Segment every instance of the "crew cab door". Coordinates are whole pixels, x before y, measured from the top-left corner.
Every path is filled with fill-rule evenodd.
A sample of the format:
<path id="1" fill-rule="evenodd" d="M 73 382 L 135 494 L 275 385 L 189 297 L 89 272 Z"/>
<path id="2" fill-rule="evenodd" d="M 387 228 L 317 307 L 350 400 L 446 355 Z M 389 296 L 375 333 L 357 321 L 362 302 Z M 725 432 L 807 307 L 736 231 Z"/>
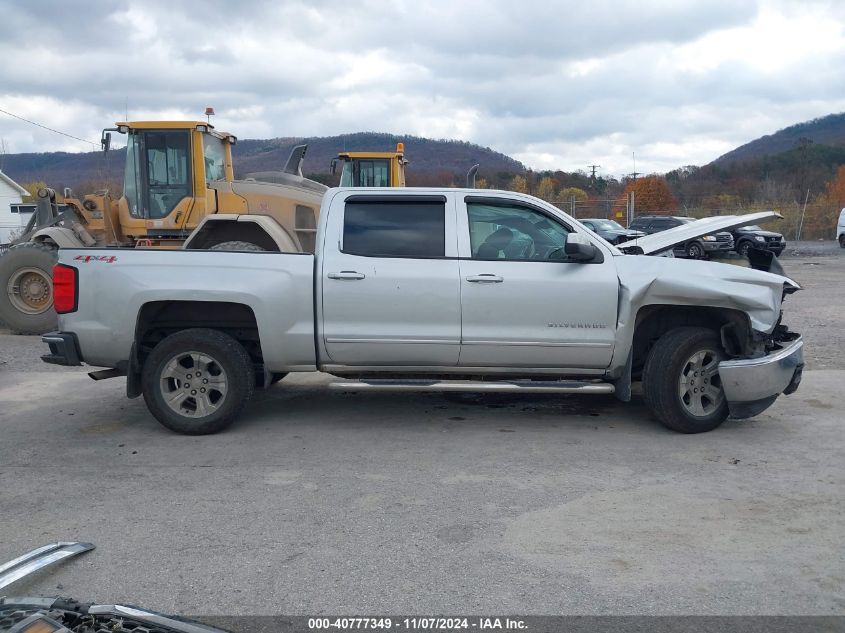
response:
<path id="1" fill-rule="evenodd" d="M 322 288 L 322 341 L 329 363 L 353 366 L 456 366 L 460 348 L 460 290 L 454 200 L 442 195 L 363 195 L 348 191 L 347 198 L 335 198 L 329 211 L 322 254 L 321 284 Z"/>
<path id="2" fill-rule="evenodd" d="M 470 367 L 488 366 L 602 370 L 609 365 L 614 348 L 618 294 L 618 281 L 612 254 L 600 246 L 603 261 L 580 263 L 561 260 L 567 236 L 572 230 L 558 214 L 528 202 L 499 197 L 483 198 L 469 196 L 457 203 L 458 215 L 462 309 L 462 342 L 459 365 Z"/>

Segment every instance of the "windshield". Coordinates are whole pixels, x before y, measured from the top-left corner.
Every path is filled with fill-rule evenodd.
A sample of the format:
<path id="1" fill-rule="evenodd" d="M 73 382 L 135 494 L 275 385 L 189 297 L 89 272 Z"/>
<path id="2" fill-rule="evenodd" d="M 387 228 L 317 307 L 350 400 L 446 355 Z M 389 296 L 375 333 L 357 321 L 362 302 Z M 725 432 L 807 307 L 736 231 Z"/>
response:
<path id="1" fill-rule="evenodd" d="M 612 220 L 589 220 L 590 224 L 596 227 L 596 230 L 624 230 L 624 228 L 618 223 Z"/>
<path id="2" fill-rule="evenodd" d="M 757 225 L 745 225 L 747 226 L 740 227 L 739 231 L 740 230 L 749 231 L 759 231 L 763 230 Z"/>
<path id="3" fill-rule="evenodd" d="M 390 186 L 390 162 L 386 159 L 377 160 L 363 159 L 346 159 L 343 163 L 339 187 L 385 187 Z"/>

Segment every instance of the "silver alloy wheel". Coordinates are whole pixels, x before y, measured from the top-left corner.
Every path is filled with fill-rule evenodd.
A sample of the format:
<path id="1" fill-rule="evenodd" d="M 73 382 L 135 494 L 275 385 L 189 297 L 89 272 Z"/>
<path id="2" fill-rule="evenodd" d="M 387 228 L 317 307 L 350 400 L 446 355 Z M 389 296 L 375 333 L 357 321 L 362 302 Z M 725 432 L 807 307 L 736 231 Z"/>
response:
<path id="1" fill-rule="evenodd" d="M 747 257 L 750 249 L 750 243 L 748 242 L 743 242 L 740 246 L 740 254 Z"/>
<path id="2" fill-rule="evenodd" d="M 694 259 L 699 259 L 702 255 L 702 250 L 697 244 L 693 244 L 689 246 L 688 252 L 689 256 Z"/>
<path id="3" fill-rule="evenodd" d="M 683 367 L 679 381 L 679 394 L 681 402 L 687 412 L 696 417 L 705 417 L 711 414 L 720 407 L 724 399 L 724 393 L 718 371 L 720 356 L 712 350 L 703 350 L 694 353 L 687 361 Z"/>
<path id="4" fill-rule="evenodd" d="M 228 379 L 225 371 L 215 359 L 207 354 L 193 351 L 176 354 L 165 364 L 160 376 L 160 386 L 162 398 L 168 407 L 182 416 L 200 418 L 212 414 L 223 404 L 228 390 Z"/>
<path id="5" fill-rule="evenodd" d="M 7 293 L 12 305 L 20 312 L 31 315 L 41 314 L 52 306 L 52 281 L 49 275 L 39 268 L 31 267 L 19 268 L 13 273 L 7 285 Z"/>

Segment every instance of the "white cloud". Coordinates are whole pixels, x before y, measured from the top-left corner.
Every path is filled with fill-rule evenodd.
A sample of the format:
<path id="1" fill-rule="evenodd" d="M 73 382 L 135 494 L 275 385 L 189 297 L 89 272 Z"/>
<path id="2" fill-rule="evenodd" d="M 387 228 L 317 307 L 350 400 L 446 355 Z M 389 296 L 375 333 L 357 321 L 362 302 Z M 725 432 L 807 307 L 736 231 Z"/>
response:
<path id="1" fill-rule="evenodd" d="M 0 1 L 0 107 L 92 141 L 128 108 L 130 118 L 201 118 L 207 104 L 217 109 L 216 124 L 243 138 L 326 135 L 368 130 L 464 139 L 508 153 L 534 168 L 574 170 L 601 163 L 603 173 L 622 174 L 632 171 L 631 153 L 636 151 L 638 172 L 666 171 L 680 165 L 705 163 L 739 144 L 788 125 L 845 108 L 845 10 L 840 3 L 763 0 L 594 0 L 590 2 L 521 2 L 366 0 L 354 3 L 242 0 L 236 10 L 227 0 L 91 0 L 72 9 L 60 0 Z M 88 150 L 88 146 L 0 115 L 0 133 L 10 151 Z"/>

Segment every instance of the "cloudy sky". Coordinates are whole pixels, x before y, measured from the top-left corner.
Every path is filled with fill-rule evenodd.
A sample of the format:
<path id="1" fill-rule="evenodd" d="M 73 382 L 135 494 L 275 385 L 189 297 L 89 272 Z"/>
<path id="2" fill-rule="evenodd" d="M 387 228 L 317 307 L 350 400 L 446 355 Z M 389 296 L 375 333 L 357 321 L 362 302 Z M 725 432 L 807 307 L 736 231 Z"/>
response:
<path id="1" fill-rule="evenodd" d="M 472 0 L 308 1 L 194 0 L 0 0 L 0 108 L 85 139 L 98 140 L 101 129 L 129 114 L 130 119 L 195 119 L 211 104 L 217 112 L 214 124 L 243 138 L 328 135 L 359 131 L 380 131 L 466 140 L 507 153 L 536 169 L 583 169 L 599 163 L 601 173 L 619 175 L 632 171 L 635 152 L 637 172 L 663 172 L 682 165 L 707 163 L 735 146 L 794 123 L 845 109 L 845 2 L 757 0 L 583 0 L 579 2 Z M 91 150 L 91 145 L 48 132 L 0 113 L 0 137 L 6 152 Z"/>

